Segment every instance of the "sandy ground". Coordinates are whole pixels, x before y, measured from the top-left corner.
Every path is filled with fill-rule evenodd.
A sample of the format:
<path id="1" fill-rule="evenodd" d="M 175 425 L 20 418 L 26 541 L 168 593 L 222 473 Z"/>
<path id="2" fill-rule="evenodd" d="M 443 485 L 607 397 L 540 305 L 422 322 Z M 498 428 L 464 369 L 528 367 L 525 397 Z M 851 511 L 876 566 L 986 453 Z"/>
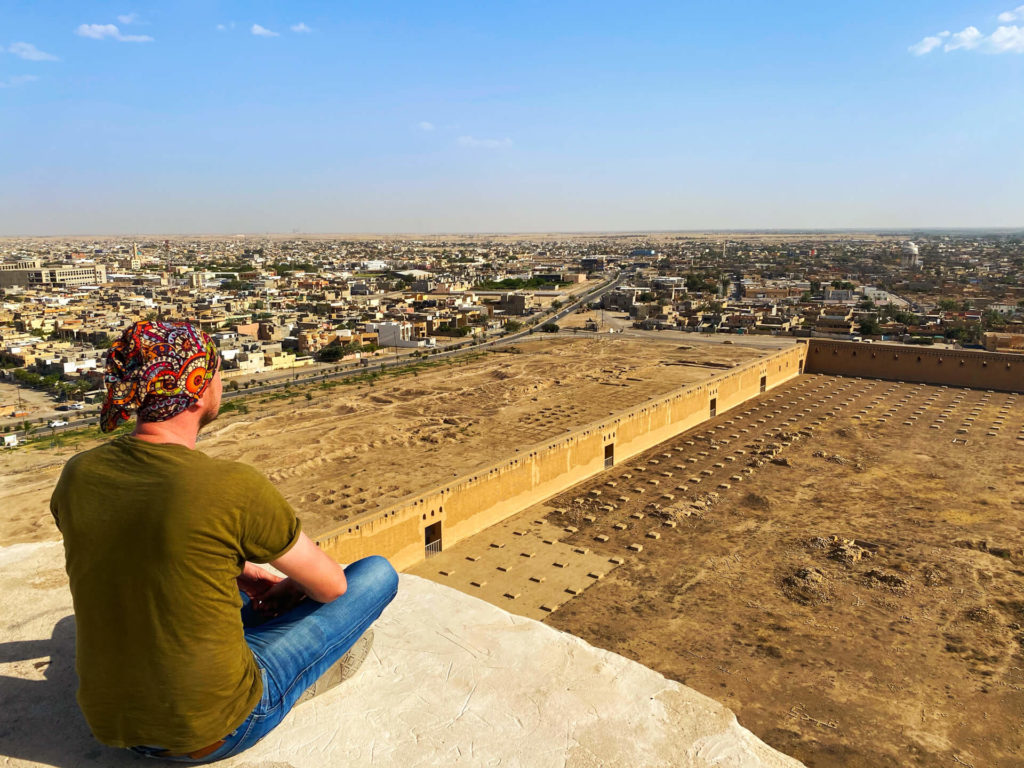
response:
<path id="1" fill-rule="evenodd" d="M 383 377 L 372 384 L 294 389 L 294 397 L 272 400 L 258 395 L 246 399 L 247 412 L 224 413 L 201 438 L 198 447 L 213 456 L 247 462 L 266 473 L 298 510 L 308 533 L 320 534 L 357 515 L 394 504 L 403 498 L 509 456 L 513 446 L 532 445 L 685 384 L 719 375 L 721 368 L 673 364 L 682 361 L 736 362 L 760 356 L 764 351 L 739 346 L 690 349 L 658 341 L 560 335 L 519 344 L 510 351 L 483 354 L 465 362 L 463 357 L 411 374 Z M 1 454 L 0 493 L 5 501 L 0 523 L 0 545 L 57 537 L 48 509 L 48 500 L 64 460 L 99 440 L 68 437 L 52 448 L 49 441 Z"/>

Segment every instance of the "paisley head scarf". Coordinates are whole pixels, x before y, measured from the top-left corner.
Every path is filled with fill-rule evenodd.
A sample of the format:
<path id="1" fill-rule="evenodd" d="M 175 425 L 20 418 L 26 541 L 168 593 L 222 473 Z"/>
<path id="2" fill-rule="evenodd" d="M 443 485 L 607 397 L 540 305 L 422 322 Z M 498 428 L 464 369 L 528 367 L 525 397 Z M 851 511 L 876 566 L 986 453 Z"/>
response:
<path id="1" fill-rule="evenodd" d="M 180 413 L 201 397 L 218 370 L 219 356 L 215 343 L 209 335 L 189 323 L 141 321 L 131 325 L 109 349 L 106 364 L 106 397 L 101 411 L 100 427 L 103 432 L 113 431 L 121 421 L 130 419 L 132 409 L 137 409 L 141 421 L 164 421 Z"/>

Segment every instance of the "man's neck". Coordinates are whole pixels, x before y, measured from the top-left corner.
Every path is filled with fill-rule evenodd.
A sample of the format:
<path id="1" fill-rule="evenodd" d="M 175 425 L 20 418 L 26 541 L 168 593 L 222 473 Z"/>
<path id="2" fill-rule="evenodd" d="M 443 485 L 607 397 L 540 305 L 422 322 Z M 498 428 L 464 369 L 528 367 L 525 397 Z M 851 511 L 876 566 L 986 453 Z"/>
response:
<path id="1" fill-rule="evenodd" d="M 193 419 L 181 418 L 187 415 L 183 413 L 164 421 L 158 422 L 138 421 L 132 434 L 136 438 L 148 442 L 158 444 L 177 444 L 194 450 L 198 432 L 198 425 Z"/>

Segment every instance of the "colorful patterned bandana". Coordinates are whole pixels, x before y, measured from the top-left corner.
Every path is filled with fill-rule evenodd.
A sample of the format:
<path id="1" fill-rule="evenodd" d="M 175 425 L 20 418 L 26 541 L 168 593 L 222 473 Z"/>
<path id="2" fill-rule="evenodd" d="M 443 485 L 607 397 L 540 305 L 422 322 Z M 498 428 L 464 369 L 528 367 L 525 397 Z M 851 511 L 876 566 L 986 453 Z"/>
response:
<path id="1" fill-rule="evenodd" d="M 133 323 L 109 349 L 106 364 L 106 398 L 102 408 L 100 426 L 103 432 L 113 431 L 121 421 L 130 419 L 132 409 L 138 409 L 138 419 L 145 421 L 164 421 L 182 412 L 200 397 L 218 370 L 219 356 L 214 342 L 210 336 L 188 322 L 143 322 Z"/>

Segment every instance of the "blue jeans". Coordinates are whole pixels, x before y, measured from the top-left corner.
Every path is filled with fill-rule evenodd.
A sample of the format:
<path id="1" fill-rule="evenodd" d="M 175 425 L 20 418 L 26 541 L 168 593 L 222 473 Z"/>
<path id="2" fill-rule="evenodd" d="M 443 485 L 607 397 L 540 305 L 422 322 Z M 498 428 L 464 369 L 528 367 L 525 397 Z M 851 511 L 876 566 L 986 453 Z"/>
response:
<path id="1" fill-rule="evenodd" d="M 307 599 L 287 613 L 263 623 L 248 606 L 248 598 L 243 595 L 243 618 L 245 638 L 262 673 L 263 696 L 248 717 L 239 727 L 225 737 L 225 744 L 203 759 L 193 759 L 186 756 L 170 757 L 160 754 L 163 749 L 143 746 L 130 748 L 139 754 L 178 762 L 205 763 L 217 761 L 244 751 L 257 743 L 282 721 L 304 691 L 347 652 L 379 616 L 397 593 L 398 575 L 384 557 L 372 556 L 355 562 L 345 568 L 347 592 L 331 603 L 323 604 Z"/>

